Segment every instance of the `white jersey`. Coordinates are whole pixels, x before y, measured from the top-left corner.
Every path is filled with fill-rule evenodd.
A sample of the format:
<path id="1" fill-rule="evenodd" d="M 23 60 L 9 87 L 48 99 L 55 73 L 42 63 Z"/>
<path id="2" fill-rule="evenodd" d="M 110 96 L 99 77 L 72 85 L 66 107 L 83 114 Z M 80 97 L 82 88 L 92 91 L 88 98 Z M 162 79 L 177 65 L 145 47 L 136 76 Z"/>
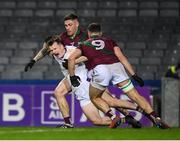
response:
<path id="1" fill-rule="evenodd" d="M 90 103 L 89 92 L 89 82 L 87 80 L 87 72 L 88 72 L 86 68 L 84 63 L 80 63 L 75 66 L 75 75 L 79 76 L 81 78 L 81 82 L 80 86 L 74 89 L 72 88 L 73 92 L 75 93 L 76 97 L 80 102 L 80 104 L 82 107 Z M 66 51 L 63 57 L 61 58 L 59 58 L 55 56 L 54 57 L 59 64 L 61 68 L 61 70 L 64 75 L 67 79 L 69 83 L 71 86 L 72 87 L 69 76 L 68 70 L 67 69 L 63 67 L 62 63 L 64 62 L 64 59 L 68 59 L 68 58 L 71 54 L 76 48 L 77 47 L 71 46 L 66 46 Z"/>
<path id="2" fill-rule="evenodd" d="M 62 72 L 64 75 L 65 76 L 69 75 L 68 74 L 68 70 L 67 69 L 63 67 L 62 63 L 63 63 L 65 59 L 68 59 L 71 54 L 76 48 L 75 46 L 66 46 L 65 49 L 66 47 L 66 51 L 63 57 L 61 58 L 59 58 L 55 56 L 54 57 L 59 64 Z M 81 72 L 83 70 L 87 71 L 84 63 L 80 63 L 76 65 L 75 68 L 75 72 L 79 72 L 80 71 Z M 86 73 L 87 75 L 87 72 Z"/>

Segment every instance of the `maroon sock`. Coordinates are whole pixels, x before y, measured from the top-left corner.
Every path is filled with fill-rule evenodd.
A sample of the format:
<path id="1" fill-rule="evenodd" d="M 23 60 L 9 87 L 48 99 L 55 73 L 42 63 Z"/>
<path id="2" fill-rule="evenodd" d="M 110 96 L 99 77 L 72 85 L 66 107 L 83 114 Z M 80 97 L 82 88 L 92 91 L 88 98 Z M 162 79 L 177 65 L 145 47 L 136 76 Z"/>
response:
<path id="1" fill-rule="evenodd" d="M 143 109 L 138 106 L 137 106 L 136 110 L 143 114 L 145 116 L 149 119 L 154 123 L 155 122 L 155 118 L 157 118 L 157 113 L 156 115 L 155 111 L 153 111 L 150 113 L 149 114 L 144 111 Z"/>
<path id="2" fill-rule="evenodd" d="M 157 118 L 158 117 L 155 111 L 152 111 L 149 115 L 154 117 Z"/>
<path id="3" fill-rule="evenodd" d="M 65 117 L 64 119 L 65 123 L 70 124 L 71 124 L 71 117 Z"/>
<path id="4" fill-rule="evenodd" d="M 112 110 L 109 110 L 109 111 L 105 113 L 105 115 L 111 118 L 113 115 Z"/>
<path id="5" fill-rule="evenodd" d="M 157 118 L 157 113 L 156 115 L 155 111 L 153 111 L 150 113 L 149 114 L 143 111 L 143 115 L 144 115 L 154 123 L 155 123 L 155 119 Z"/>

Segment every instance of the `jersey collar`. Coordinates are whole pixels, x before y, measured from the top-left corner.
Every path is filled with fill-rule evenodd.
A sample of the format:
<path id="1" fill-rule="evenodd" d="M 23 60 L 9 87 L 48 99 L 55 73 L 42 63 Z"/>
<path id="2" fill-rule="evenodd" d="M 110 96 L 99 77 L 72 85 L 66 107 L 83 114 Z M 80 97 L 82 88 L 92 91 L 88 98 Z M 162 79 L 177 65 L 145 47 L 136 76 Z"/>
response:
<path id="1" fill-rule="evenodd" d="M 94 35 L 96 34 L 92 35 L 91 34 L 90 38 L 94 38 L 92 39 L 102 36 L 100 35 Z"/>

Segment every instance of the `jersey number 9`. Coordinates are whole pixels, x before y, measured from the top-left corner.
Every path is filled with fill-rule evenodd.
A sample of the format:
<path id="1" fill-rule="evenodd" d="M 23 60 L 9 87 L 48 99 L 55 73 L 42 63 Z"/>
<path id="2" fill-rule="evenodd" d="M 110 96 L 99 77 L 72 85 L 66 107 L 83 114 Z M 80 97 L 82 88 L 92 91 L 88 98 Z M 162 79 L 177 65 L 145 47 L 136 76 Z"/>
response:
<path id="1" fill-rule="evenodd" d="M 97 50 L 100 50 L 104 48 L 105 46 L 105 44 L 103 40 L 93 40 L 91 44 L 94 46 L 95 46 L 96 51 Z"/>

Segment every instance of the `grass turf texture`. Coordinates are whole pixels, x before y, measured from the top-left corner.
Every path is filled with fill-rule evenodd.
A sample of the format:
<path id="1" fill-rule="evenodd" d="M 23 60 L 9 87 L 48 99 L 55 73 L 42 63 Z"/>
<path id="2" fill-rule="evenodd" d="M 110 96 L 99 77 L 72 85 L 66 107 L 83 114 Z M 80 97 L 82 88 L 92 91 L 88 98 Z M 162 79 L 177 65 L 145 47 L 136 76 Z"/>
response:
<path id="1" fill-rule="evenodd" d="M 66 129 L 47 127 L 0 127 L 0 140 L 9 140 L 13 139 L 24 140 L 53 140 L 53 139 L 60 140 L 89 140 L 116 140 L 123 139 L 123 140 L 127 139 L 132 140 L 130 139 L 139 140 L 139 139 L 146 140 L 146 139 L 153 140 L 172 140 L 180 139 L 180 128 L 174 128 L 163 130 L 156 128 L 144 128 L 140 129 L 124 128 L 111 129 L 105 128 L 96 128 L 92 127 L 82 128 Z"/>

